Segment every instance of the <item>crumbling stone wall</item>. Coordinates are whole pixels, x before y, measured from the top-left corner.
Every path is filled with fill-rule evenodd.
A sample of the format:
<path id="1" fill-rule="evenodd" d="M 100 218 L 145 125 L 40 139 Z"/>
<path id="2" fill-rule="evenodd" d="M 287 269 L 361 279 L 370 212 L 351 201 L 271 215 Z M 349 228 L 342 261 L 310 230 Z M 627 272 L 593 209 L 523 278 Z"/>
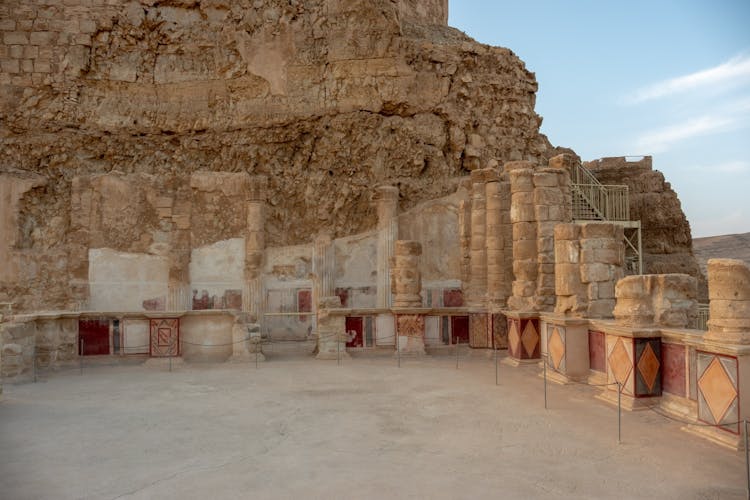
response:
<path id="1" fill-rule="evenodd" d="M 629 161 L 624 157 L 605 158 L 584 163 L 603 184 L 623 184 L 628 186 L 630 201 L 630 216 L 632 220 L 640 220 L 642 224 L 644 274 L 656 274 L 683 273 L 699 279 L 699 297 L 707 298 L 706 282 L 693 255 L 690 225 L 682 209 L 678 196 L 662 173 L 652 169 L 652 157 L 647 156 L 637 161 Z"/>

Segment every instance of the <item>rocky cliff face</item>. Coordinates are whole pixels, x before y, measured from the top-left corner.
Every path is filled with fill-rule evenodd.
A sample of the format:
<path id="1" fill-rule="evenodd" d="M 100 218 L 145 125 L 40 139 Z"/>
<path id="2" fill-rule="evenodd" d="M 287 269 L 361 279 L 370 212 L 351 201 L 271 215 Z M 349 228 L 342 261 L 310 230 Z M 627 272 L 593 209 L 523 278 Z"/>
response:
<path id="1" fill-rule="evenodd" d="M 5 0 L 0 5 L 0 171 L 10 179 L 0 204 L 13 212 L 0 220 L 0 234 L 18 260 L 11 279 L 1 279 L 0 300 L 12 298 L 22 308 L 69 306 L 70 282 L 85 257 L 76 227 L 97 225 L 82 219 L 82 206 L 118 207 L 133 204 L 132 209 L 99 217 L 114 229 L 97 233 L 96 246 L 125 252 L 150 247 L 142 234 L 169 231 L 155 214 L 166 208 L 150 202 L 170 196 L 178 210 L 182 186 L 189 185 L 190 174 L 200 171 L 244 172 L 268 178 L 267 245 L 276 246 L 307 242 L 323 228 L 340 237 L 375 227 L 372 188 L 382 183 L 399 186 L 401 209 L 454 192 L 461 177 L 478 168 L 524 159 L 543 165 L 555 152 L 539 129 L 541 118 L 534 112 L 536 79 L 510 50 L 482 45 L 447 25 L 448 1 L 440 0 Z M 75 178 L 113 172 L 123 182 L 103 185 L 73 200 Z M 217 223 L 200 234 L 228 236 L 229 230 Z M 221 214 L 222 200 L 209 200 Z M 686 238 L 679 230 L 672 238 Z"/>
<path id="2" fill-rule="evenodd" d="M 10 1 L 2 5 L 4 51 L 2 61 L 2 140 L 0 169 L 33 171 L 50 180 L 46 189 L 30 194 L 25 205 L 54 206 L 53 197 L 64 196 L 73 175 L 113 171 L 157 174 L 165 178 L 188 175 L 195 170 L 240 171 L 269 176 L 269 245 L 303 242 L 322 227 L 333 228 L 337 236 L 374 226 L 374 214 L 369 202 L 371 186 L 390 182 L 401 187 L 402 209 L 455 190 L 455 178 L 493 159 L 499 161 L 542 157 L 547 143 L 537 134 L 541 119 L 534 112 L 536 79 L 510 50 L 483 46 L 447 26 L 446 0 L 285 0 L 239 1 L 208 0 L 105 2 L 101 1 L 31 2 Z M 44 231 L 44 213 L 26 222 Z"/>

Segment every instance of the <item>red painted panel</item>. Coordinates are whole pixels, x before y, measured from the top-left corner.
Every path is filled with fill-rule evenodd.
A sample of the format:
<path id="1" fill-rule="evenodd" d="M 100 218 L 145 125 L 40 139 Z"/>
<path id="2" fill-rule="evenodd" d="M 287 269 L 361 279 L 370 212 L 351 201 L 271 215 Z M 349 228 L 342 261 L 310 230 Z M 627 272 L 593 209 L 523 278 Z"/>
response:
<path id="1" fill-rule="evenodd" d="M 225 290 L 224 297 L 224 308 L 231 310 L 242 310 L 242 291 L 230 289 L 231 290 Z"/>
<path id="2" fill-rule="evenodd" d="M 335 291 L 335 295 L 339 296 L 339 297 L 341 301 L 341 307 L 345 308 L 349 307 L 348 306 L 349 288 L 336 288 Z"/>
<path id="3" fill-rule="evenodd" d="M 210 296 L 206 290 L 202 290 L 199 295 L 199 290 L 193 290 L 192 307 L 193 310 L 206 310 L 214 308 L 214 298 Z"/>
<path id="4" fill-rule="evenodd" d="M 109 346 L 109 320 L 79 320 L 79 345 L 78 347 L 79 355 L 107 355 L 110 353 Z M 83 352 L 81 352 L 81 339 L 83 342 Z"/>
<path id="5" fill-rule="evenodd" d="M 345 328 L 348 335 L 351 340 L 347 342 L 346 347 L 364 347 L 363 334 L 363 317 L 347 317 L 345 321 Z"/>
<path id="6" fill-rule="evenodd" d="M 298 308 L 298 312 L 312 312 L 312 290 L 302 289 L 304 290 L 298 290 L 297 299 Z M 299 316 L 299 322 L 306 322 L 308 318 L 307 316 Z"/>
<path id="7" fill-rule="evenodd" d="M 463 293 L 461 289 L 446 289 L 443 293 L 443 299 L 444 307 L 460 307 L 464 306 Z"/>
<path id="8" fill-rule="evenodd" d="M 452 341 L 453 344 L 459 343 L 464 344 L 469 344 L 469 316 L 452 316 L 451 319 Z"/>
<path id="9" fill-rule="evenodd" d="M 662 343 L 661 347 L 663 384 L 663 391 L 671 393 L 683 397 L 687 396 L 685 371 L 686 347 L 674 344 Z"/>
<path id="10" fill-rule="evenodd" d="M 606 350 L 605 337 L 604 333 L 595 331 L 589 331 L 589 349 L 590 369 L 599 372 L 606 373 Z"/>

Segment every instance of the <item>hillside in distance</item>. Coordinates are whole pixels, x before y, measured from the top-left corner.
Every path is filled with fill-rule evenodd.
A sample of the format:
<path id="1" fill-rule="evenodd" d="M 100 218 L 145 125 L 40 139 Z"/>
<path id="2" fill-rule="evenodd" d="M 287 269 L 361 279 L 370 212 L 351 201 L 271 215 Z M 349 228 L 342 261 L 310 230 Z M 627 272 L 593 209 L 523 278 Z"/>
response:
<path id="1" fill-rule="evenodd" d="M 695 256 L 704 274 L 706 273 L 706 268 L 708 259 L 715 258 L 730 258 L 742 260 L 750 265 L 750 232 L 748 233 L 723 235 L 710 237 L 698 238 L 693 239 L 693 248 Z"/>

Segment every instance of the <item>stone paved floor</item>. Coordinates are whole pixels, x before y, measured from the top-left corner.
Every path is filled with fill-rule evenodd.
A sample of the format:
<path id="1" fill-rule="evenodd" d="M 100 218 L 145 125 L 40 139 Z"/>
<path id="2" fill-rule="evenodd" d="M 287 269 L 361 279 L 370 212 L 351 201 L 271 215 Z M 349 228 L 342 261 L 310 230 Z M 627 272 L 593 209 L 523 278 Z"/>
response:
<path id="1" fill-rule="evenodd" d="M 104 498 L 153 499 L 296 498 L 314 499 L 395 498 L 630 498 L 714 499 L 745 498 L 744 454 L 721 448 L 679 430 L 679 426 L 649 412 L 623 414 L 623 444 L 617 445 L 617 410 L 594 398 L 595 390 L 589 387 L 550 385 L 548 410 L 544 411 L 542 386 L 537 367 L 514 368 L 500 364 L 500 386 L 495 385 L 494 362 L 480 355 L 461 359 L 458 371 L 452 356 L 437 356 L 422 360 L 405 360 L 400 370 L 391 356 L 356 357 L 341 364 L 278 354 L 255 370 L 254 365 L 186 365 L 170 373 L 159 367 L 127 366 L 90 366 L 80 375 L 73 369 L 43 376 L 38 383 L 7 385 L 0 406 L 0 496 L 4 499 L 43 499 Z"/>

